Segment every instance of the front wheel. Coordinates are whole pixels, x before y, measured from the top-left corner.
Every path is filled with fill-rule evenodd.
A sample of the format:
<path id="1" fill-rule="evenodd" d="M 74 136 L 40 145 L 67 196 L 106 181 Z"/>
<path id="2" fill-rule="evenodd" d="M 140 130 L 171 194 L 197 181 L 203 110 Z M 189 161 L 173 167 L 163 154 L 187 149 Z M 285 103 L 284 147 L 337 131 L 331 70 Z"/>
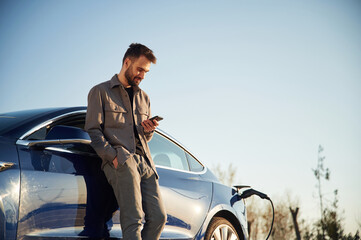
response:
<path id="1" fill-rule="evenodd" d="M 231 223 L 227 220 L 223 218 L 219 217 L 215 217 L 211 222 L 206 232 L 205 236 L 205 240 L 239 240 L 239 237 L 237 232 Z"/>

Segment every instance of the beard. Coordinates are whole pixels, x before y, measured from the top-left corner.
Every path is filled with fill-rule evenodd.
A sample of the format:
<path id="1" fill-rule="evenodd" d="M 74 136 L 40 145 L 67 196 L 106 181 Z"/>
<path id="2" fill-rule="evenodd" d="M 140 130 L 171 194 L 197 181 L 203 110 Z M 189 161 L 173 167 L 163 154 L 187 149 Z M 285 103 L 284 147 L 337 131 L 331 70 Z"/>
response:
<path id="1" fill-rule="evenodd" d="M 132 64 L 126 71 L 125 74 L 125 78 L 126 78 L 129 85 L 132 86 L 138 86 L 141 80 L 141 79 L 137 77 L 133 77 L 135 76 L 131 73 L 130 69 L 132 68 Z M 138 82 L 135 80 L 139 80 Z"/>

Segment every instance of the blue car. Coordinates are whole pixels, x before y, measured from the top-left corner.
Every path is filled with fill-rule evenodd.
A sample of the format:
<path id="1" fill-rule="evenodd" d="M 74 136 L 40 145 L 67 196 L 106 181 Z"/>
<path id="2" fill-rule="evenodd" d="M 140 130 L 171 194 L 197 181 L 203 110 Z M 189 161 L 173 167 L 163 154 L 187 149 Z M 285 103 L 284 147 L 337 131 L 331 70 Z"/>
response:
<path id="1" fill-rule="evenodd" d="M 112 189 L 108 183 L 101 169 L 101 160 L 90 145 L 90 139 L 84 128 L 86 107 L 73 107 L 31 110 L 0 114 L 0 239 L 71 239 L 92 238 L 121 239 L 121 230 L 119 222 L 119 213 Z M 222 185 L 209 169 L 184 147 L 175 140 L 162 131 L 157 129 L 149 145 L 160 178 L 159 181 L 167 212 L 167 222 L 160 239 L 165 239 L 248 240 L 245 204 L 238 189 Z"/>

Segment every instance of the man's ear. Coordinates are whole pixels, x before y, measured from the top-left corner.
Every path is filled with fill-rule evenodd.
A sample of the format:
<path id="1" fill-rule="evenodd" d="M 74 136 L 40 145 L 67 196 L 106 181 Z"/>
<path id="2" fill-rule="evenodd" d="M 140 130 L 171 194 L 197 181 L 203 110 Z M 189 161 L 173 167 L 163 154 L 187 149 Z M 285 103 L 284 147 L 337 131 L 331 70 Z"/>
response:
<path id="1" fill-rule="evenodd" d="M 123 66 L 127 69 L 131 64 L 131 62 L 132 62 L 130 58 L 127 57 L 124 61 L 124 62 Z"/>

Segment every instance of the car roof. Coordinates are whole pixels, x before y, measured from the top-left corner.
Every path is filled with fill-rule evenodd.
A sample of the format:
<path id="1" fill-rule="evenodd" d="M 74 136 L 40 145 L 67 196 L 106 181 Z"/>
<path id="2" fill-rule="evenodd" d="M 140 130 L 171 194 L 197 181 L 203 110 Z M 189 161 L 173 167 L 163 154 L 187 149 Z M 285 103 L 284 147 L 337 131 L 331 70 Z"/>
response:
<path id="1" fill-rule="evenodd" d="M 66 107 L 50 108 L 36 109 L 17 111 L 5 113 L 0 113 L 0 121 L 1 117 L 7 121 L 11 121 L 6 129 L 0 130 L 0 135 L 8 138 L 15 139 L 19 138 L 26 132 L 30 129 L 47 120 L 65 114 L 72 112 L 79 111 L 86 111 L 86 107 L 80 106 L 82 107 Z"/>
<path id="2" fill-rule="evenodd" d="M 28 134 L 28 133 L 33 131 L 33 128 L 37 127 L 41 124 L 47 121 L 58 117 L 64 115 L 71 113 L 81 113 L 85 114 L 88 107 L 82 106 L 77 107 L 66 107 L 48 108 L 25 110 L 0 114 L 0 116 L 19 116 L 22 118 L 15 125 L 8 129 L 4 132 L 0 132 L 0 136 L 2 136 L 16 140 L 17 139 L 22 138 Z M 159 128 L 157 128 L 157 132 L 171 140 L 178 145 L 183 147 L 187 152 L 194 156 L 186 147 L 175 138 Z"/>

